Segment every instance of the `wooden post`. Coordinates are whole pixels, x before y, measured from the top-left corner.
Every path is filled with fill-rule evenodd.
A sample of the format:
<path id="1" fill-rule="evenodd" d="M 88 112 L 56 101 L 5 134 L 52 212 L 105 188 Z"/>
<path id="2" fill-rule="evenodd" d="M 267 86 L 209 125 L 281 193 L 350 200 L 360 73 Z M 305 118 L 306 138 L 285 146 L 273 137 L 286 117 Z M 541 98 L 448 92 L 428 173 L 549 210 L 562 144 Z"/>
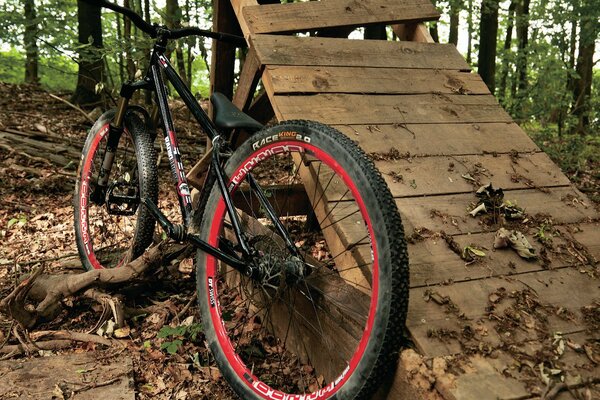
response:
<path id="1" fill-rule="evenodd" d="M 212 47 L 210 87 L 210 93 L 219 92 L 231 99 L 233 95 L 234 72 L 236 53 L 236 48 L 234 45 L 215 40 L 214 39 Z M 213 0 L 213 30 L 215 31 L 240 35 L 241 31 L 230 2 L 227 0 Z M 209 113 L 212 117 L 212 106 L 209 104 Z"/>

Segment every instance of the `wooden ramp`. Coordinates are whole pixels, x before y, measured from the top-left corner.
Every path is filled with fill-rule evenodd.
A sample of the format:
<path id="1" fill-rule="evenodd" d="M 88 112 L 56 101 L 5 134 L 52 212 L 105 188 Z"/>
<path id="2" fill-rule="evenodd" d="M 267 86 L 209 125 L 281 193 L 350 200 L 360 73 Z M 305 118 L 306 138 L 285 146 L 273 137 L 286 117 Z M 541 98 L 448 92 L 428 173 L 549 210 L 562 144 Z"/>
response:
<path id="1" fill-rule="evenodd" d="M 550 382 L 566 382 L 574 391 L 600 376 L 598 319 L 600 296 L 597 262 L 600 258 L 600 232 L 597 214 L 590 203 L 506 113 L 452 45 L 428 43 L 428 32 L 414 22 L 436 19 L 439 15 L 428 0 L 325 0 L 285 4 L 260 5 L 250 0 L 217 1 L 216 29 L 234 32 L 240 28 L 250 45 L 233 102 L 257 116 L 269 118 L 269 104 L 278 120 L 309 119 L 331 124 L 357 142 L 366 152 L 372 153 L 396 200 L 410 241 L 411 281 L 410 304 L 407 326 L 416 349 L 427 360 L 445 360 L 428 388 L 416 388 L 409 397 L 400 383 L 418 372 L 400 368 L 388 398 L 406 398 L 435 389 L 443 399 L 523 399 L 540 397 Z M 494 235 L 499 226 L 487 217 L 471 217 L 468 213 L 477 201 L 474 191 L 489 183 L 504 190 L 505 199 L 525 209 L 525 220 L 507 222 L 507 227 L 522 231 L 540 256 L 534 261 L 523 260 L 512 249 L 493 250 Z M 356 26 L 376 27 L 390 24 L 400 38 L 409 40 L 352 40 L 328 37 L 281 35 L 296 32 L 317 32 L 326 36 L 345 35 Z M 467 245 L 485 252 L 485 256 L 468 262 L 460 256 Z M 227 71 L 213 75 L 213 88 L 227 92 Z M 224 23 L 235 11 L 239 27 Z M 253 97 L 259 80 L 267 94 Z"/>

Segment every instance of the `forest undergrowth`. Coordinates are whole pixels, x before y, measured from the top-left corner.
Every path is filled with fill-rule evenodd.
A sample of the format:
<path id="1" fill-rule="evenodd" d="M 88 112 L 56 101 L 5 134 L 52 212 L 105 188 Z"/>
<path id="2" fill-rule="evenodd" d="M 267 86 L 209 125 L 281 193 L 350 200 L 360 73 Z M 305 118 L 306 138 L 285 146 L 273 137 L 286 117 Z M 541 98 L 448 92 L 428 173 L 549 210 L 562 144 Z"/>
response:
<path id="1" fill-rule="evenodd" d="M 81 270 L 74 239 L 72 199 L 79 152 L 91 123 L 86 116 L 40 89 L 24 85 L 19 86 L 0 83 L 0 259 L 0 299 L 8 294 L 21 276 L 42 265 L 49 272 Z M 127 355 L 133 359 L 135 386 L 140 399 L 233 398 L 233 394 L 220 376 L 203 341 L 202 326 L 196 304 L 192 259 L 188 258 L 153 273 L 148 284 L 130 287 L 125 306 L 139 312 L 127 320 L 126 327 L 114 334 L 127 346 L 105 350 L 107 361 Z M 550 155 L 582 192 L 600 209 L 600 139 L 566 136 L 559 139 L 547 129 L 525 124 L 536 143 Z M 100 305 L 81 297 L 71 297 L 63 301 L 64 308 L 57 319 L 39 326 L 39 330 L 69 330 L 83 332 L 96 332 L 102 326 Z M 186 170 L 202 154 L 206 141 L 179 102 L 174 100 L 175 120 Z M 160 208 L 172 217 L 178 214 L 177 200 L 172 189 L 166 156 L 162 156 L 160 170 Z M 101 350 L 101 344 L 81 343 L 54 352 Z M 10 322 L 0 319 L 0 345 L 9 334 Z M 65 92 L 53 94 L 66 98 Z M 0 358 L 7 356 L 0 352 Z"/>

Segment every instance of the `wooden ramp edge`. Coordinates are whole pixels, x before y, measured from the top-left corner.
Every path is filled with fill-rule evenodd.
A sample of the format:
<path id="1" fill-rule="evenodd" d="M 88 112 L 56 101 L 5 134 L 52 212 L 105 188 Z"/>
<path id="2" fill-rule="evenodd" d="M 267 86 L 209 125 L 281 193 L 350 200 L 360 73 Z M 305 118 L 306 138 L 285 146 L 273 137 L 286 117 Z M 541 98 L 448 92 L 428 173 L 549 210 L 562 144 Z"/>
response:
<path id="1" fill-rule="evenodd" d="M 403 352 L 395 381 L 390 383 L 386 398 L 467 399 L 538 399 L 553 382 L 564 382 L 573 392 L 586 389 L 600 377 L 600 335 L 590 316 L 600 309 L 599 275 L 600 245 L 599 216 L 590 202 L 512 120 L 452 45 L 430 43 L 426 30 L 413 22 L 432 20 L 436 16 L 429 3 L 416 0 L 389 1 L 369 0 L 364 10 L 356 10 L 356 1 L 330 0 L 286 4 L 260 5 L 254 0 L 231 0 L 231 10 L 250 46 L 233 99 L 235 104 L 259 117 L 273 113 L 278 120 L 310 119 L 333 125 L 371 154 L 395 197 L 409 240 L 411 271 L 410 305 L 407 326 L 416 351 Z M 535 260 L 525 260 L 509 249 L 493 250 L 494 236 L 499 225 L 488 216 L 473 217 L 468 213 L 477 202 L 475 190 L 489 183 L 504 190 L 504 199 L 524 209 L 524 219 L 505 221 L 508 228 L 521 230 L 539 255 Z M 289 36 L 278 34 L 374 24 L 391 24 L 400 38 L 419 41 L 352 40 L 323 37 Z M 460 253 L 469 246 L 486 254 L 467 262 Z M 260 80 L 266 93 L 253 96 Z M 343 243 L 352 243 L 351 232 L 339 239 Z M 575 398 L 567 393 L 561 399 Z"/>

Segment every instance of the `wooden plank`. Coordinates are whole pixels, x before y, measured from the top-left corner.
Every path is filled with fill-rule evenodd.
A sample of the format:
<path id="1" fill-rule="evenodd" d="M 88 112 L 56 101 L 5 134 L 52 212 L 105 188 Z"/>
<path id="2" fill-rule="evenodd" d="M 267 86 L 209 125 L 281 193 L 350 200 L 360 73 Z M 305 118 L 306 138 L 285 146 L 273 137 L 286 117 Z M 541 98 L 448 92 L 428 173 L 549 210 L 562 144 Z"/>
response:
<path id="1" fill-rule="evenodd" d="M 367 152 L 387 153 L 393 148 L 402 153 L 409 152 L 411 156 L 452 155 L 479 154 L 485 152 L 492 153 L 529 152 L 539 151 L 537 145 L 514 123 L 475 123 L 471 124 L 414 124 L 334 125 L 334 127 L 358 143 L 361 148 Z"/>
<path id="2" fill-rule="evenodd" d="M 271 80 L 273 89 L 276 94 L 295 93 L 346 93 L 375 94 L 421 94 L 425 93 L 468 94 L 490 94 L 488 88 L 478 75 L 471 73 L 452 70 L 426 69 L 407 69 L 359 67 L 311 66 L 267 66 L 266 70 Z"/>
<path id="3" fill-rule="evenodd" d="M 284 119 L 310 119 L 319 121 L 326 124 L 387 124 L 434 123 L 457 123 L 512 122 L 511 118 L 500 106 L 492 95 L 477 95 L 473 96 L 459 95 L 427 94 L 406 96 L 398 95 L 323 94 L 307 96 L 274 95 L 274 100 Z"/>
<path id="4" fill-rule="evenodd" d="M 470 67 L 453 45 L 403 42 L 359 40 L 351 40 L 335 38 L 301 37 L 270 35 L 257 35 L 250 38 L 252 46 L 256 48 L 258 57 L 263 65 L 348 66 L 396 68 L 412 68 L 460 70 L 469 71 Z"/>
<path id="5" fill-rule="evenodd" d="M 353 26 L 362 26 L 381 23 L 390 24 L 421 21 L 439 20 L 439 13 L 429 0 L 397 0 L 393 2 L 386 0 L 363 0 L 359 2 L 352 0 L 321 0 L 317 1 L 247 7 L 243 8 L 243 14 L 252 34 L 263 33 L 285 33 L 300 32 L 327 28 Z"/>
<path id="6" fill-rule="evenodd" d="M 451 237 L 461 250 L 468 246 L 474 246 L 484 251 L 485 255 L 475 263 L 467 263 L 457 254 L 451 250 L 441 235 L 433 233 L 427 238 L 409 244 L 409 257 L 411 268 L 411 288 L 422 287 L 454 282 L 472 281 L 497 276 L 504 276 L 517 275 L 529 272 L 541 271 L 548 268 L 555 269 L 582 264 L 576 254 L 572 254 L 564 250 L 567 241 L 559 236 L 553 237 L 551 247 L 547 253 L 549 262 L 546 266 L 542 260 L 523 261 L 513 249 L 493 249 L 494 238 L 495 232 L 488 233 L 464 234 Z M 536 229 L 523 232 L 538 255 L 543 247 L 535 237 Z M 590 224 L 578 224 L 585 229 L 591 229 Z"/>
<path id="7" fill-rule="evenodd" d="M 244 37 L 248 38 L 250 34 L 250 30 L 243 15 L 243 8 L 253 6 L 258 6 L 258 2 L 255 0 L 231 0 L 231 5 L 236 17 L 239 24 Z"/>
<path id="8" fill-rule="evenodd" d="M 429 32 L 428 28 L 422 23 L 408 23 L 406 24 L 402 24 L 392 25 L 393 32 L 398 36 L 400 40 L 405 41 L 410 41 L 426 43 L 435 43 Z"/>
<path id="9" fill-rule="evenodd" d="M 432 288 L 411 289 L 409 311 L 407 325 L 418 348 L 423 354 L 430 356 L 439 356 L 453 351 L 445 342 L 430 336 L 428 332 L 442 328 L 461 332 L 465 325 L 470 325 L 475 330 L 478 323 L 485 325 L 489 318 L 486 309 L 489 305 L 489 295 L 502 288 L 509 294 L 515 291 L 530 290 L 537 295 L 536 300 L 545 305 L 563 309 L 569 312 L 570 318 L 561 318 L 551 313 L 546 315 L 549 333 L 559 331 L 564 333 L 577 332 L 585 327 L 581 315 L 580 308 L 591 304 L 597 297 L 599 281 L 579 272 L 577 268 L 563 268 L 557 270 L 526 273 L 512 278 L 493 278 L 457 283 L 433 288 L 439 297 L 452 301 L 454 311 L 449 312 L 448 308 L 433 301 L 426 301 L 426 292 Z M 524 320 L 521 329 L 512 335 L 510 341 L 521 341 L 536 338 L 539 333 L 534 324 L 528 329 Z M 488 328 L 484 340 L 493 345 L 508 340 L 507 336 Z M 508 305 L 513 303 L 514 299 L 507 298 L 496 304 L 495 315 L 501 315 Z"/>
<path id="10" fill-rule="evenodd" d="M 418 196 L 440 194 L 463 193 L 471 193 L 482 185 L 492 182 L 495 188 L 510 189 L 520 189 L 537 187 L 567 186 L 571 184 L 568 179 L 544 152 L 543 153 L 521 154 L 518 159 L 508 155 L 456 156 L 444 156 L 422 157 L 389 161 L 379 161 L 375 164 L 381 172 L 391 190 L 394 197 Z M 476 182 L 462 178 L 467 174 L 472 177 Z"/>
<path id="11" fill-rule="evenodd" d="M 261 66 L 256 56 L 256 51 L 252 48 L 250 48 L 244 62 L 240 75 L 239 81 L 233 98 L 232 103 L 242 111 L 246 111 L 252 102 L 255 91 L 260 78 Z"/>
<path id="12" fill-rule="evenodd" d="M 443 231 L 449 234 L 474 233 L 498 230 L 498 225 L 486 225 L 482 216 L 472 217 L 468 213 L 479 200 L 474 193 L 436 196 L 403 198 L 397 199 L 396 203 L 404 221 L 414 228 L 425 228 L 435 232 Z M 551 218 L 554 224 L 571 224 L 579 222 L 586 222 L 590 219 L 598 217 L 598 213 L 584 202 L 585 197 L 578 191 L 572 187 L 554 187 L 545 192 L 534 189 L 511 190 L 504 192 L 504 199 L 523 208 L 527 216 L 547 215 Z M 589 235 L 581 235 L 586 241 Z M 412 230 L 406 230 L 408 235 L 412 234 Z M 573 199 L 579 199 L 573 203 Z"/>

